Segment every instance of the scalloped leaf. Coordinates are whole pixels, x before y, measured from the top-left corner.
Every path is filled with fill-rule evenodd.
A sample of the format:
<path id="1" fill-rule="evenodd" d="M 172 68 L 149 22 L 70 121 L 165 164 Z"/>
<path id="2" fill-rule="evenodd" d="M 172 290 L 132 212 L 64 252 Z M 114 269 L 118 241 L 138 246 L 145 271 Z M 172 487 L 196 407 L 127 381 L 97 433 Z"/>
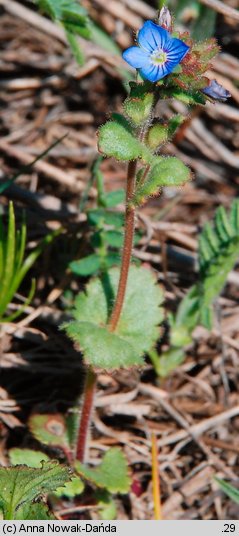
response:
<path id="1" fill-rule="evenodd" d="M 9 459 L 12 465 L 26 465 L 29 467 L 36 468 L 40 468 L 42 464 L 41 462 L 44 461 L 48 461 L 50 460 L 49 456 L 44 453 L 40 451 L 37 451 L 30 449 L 13 448 L 9 450 Z"/>
<path id="2" fill-rule="evenodd" d="M 143 147 L 139 140 L 135 137 L 130 123 L 122 116 L 118 117 L 115 113 L 113 120 L 107 122 L 99 129 L 98 136 L 98 148 L 101 153 L 107 156 L 116 158 L 118 160 L 127 161 L 134 160 L 141 156 L 143 152 Z"/>
<path id="3" fill-rule="evenodd" d="M 32 468 L 22 465 L 11 467 L 0 467 L 0 507 L 3 511 L 4 519 L 16 519 L 17 512 L 24 504 L 29 503 L 35 500 L 43 494 L 54 491 L 59 487 L 64 485 L 70 478 L 70 469 L 60 464 L 56 461 L 51 461 L 47 462 L 42 462 L 42 468 Z"/>
<path id="4" fill-rule="evenodd" d="M 128 493 L 131 483 L 128 473 L 128 465 L 125 456 L 120 448 L 116 447 L 109 449 L 105 455 L 101 464 L 95 468 L 91 468 L 77 461 L 75 465 L 76 470 L 83 478 L 99 487 L 107 490 L 112 493 Z"/>
<path id="5" fill-rule="evenodd" d="M 114 268 L 100 278 L 94 279 L 87 285 L 85 293 L 81 293 L 76 297 L 75 308 L 72 313 L 75 320 L 61 326 L 67 333 L 79 346 L 84 355 L 86 362 L 94 366 L 109 369 L 143 364 L 143 354 L 151 349 L 159 335 L 158 324 L 162 323 L 163 317 L 161 306 L 163 298 L 162 292 L 151 272 L 141 267 L 131 266 L 128 281 L 126 295 L 123 310 L 117 328 L 114 333 L 109 332 L 107 325 L 110 311 L 118 288 L 119 268 Z"/>
<path id="6" fill-rule="evenodd" d="M 19 508 L 16 513 L 15 519 L 18 520 L 55 520 L 56 518 L 49 510 L 47 505 L 42 502 L 37 502 L 33 503 L 26 503 L 19 507 Z"/>
<path id="7" fill-rule="evenodd" d="M 149 172 L 146 180 L 143 184 L 137 187 L 134 200 L 136 204 L 141 204 L 147 197 L 151 196 L 156 195 L 159 189 L 164 186 L 179 186 L 185 184 L 190 178 L 190 170 L 182 161 L 175 157 L 159 157 L 154 159 L 152 167 Z"/>
<path id="8" fill-rule="evenodd" d="M 71 481 L 66 483 L 63 487 L 57 488 L 57 489 L 54 493 L 55 496 L 59 498 L 64 497 L 71 499 L 81 494 L 84 490 L 84 484 L 80 478 L 79 476 L 74 475 Z"/>
<path id="9" fill-rule="evenodd" d="M 64 449 L 69 448 L 69 441 L 66 424 L 64 418 L 59 414 L 55 414 L 51 415 L 47 414 L 35 414 L 30 417 L 28 422 L 29 428 L 33 436 L 40 442 L 46 445 L 50 445 L 56 447 Z"/>

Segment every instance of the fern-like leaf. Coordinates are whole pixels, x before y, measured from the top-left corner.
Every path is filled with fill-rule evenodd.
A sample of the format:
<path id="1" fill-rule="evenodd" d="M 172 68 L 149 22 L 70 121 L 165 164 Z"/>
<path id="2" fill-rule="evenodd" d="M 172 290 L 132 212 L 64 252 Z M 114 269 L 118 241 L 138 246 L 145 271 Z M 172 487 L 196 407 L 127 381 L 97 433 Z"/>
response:
<path id="1" fill-rule="evenodd" d="M 219 207 L 216 212 L 214 222 L 206 224 L 201 234 L 199 241 L 199 258 L 200 280 L 198 285 L 200 316 L 199 320 L 206 328 L 210 329 L 212 325 L 212 305 L 216 297 L 221 293 L 226 282 L 227 275 L 232 269 L 236 262 L 239 255 L 239 200 L 235 200 L 232 205 L 231 211 L 228 215 L 223 207 Z"/>

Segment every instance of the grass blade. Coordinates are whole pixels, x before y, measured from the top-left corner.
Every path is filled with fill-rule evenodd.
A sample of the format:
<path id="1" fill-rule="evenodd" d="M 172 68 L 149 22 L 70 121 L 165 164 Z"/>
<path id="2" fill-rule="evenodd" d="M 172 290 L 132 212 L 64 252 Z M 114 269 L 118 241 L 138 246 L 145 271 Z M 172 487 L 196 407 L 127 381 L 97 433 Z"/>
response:
<path id="1" fill-rule="evenodd" d="M 0 317 L 2 316 L 7 306 L 11 299 L 9 288 L 14 274 L 15 247 L 15 216 L 14 212 L 13 203 L 10 201 L 9 206 L 8 216 L 9 215 L 8 227 L 5 258 L 4 261 L 5 266 L 4 267 L 1 289 L 0 290 Z"/>

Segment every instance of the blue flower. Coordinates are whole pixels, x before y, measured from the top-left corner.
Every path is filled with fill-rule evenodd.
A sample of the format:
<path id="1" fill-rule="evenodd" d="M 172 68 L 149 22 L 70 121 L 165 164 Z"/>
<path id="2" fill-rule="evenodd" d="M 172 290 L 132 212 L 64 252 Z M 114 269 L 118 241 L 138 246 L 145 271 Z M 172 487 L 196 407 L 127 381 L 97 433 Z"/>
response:
<path id="1" fill-rule="evenodd" d="M 231 97 L 231 95 L 229 91 L 225 89 L 214 79 L 215 80 L 210 81 L 210 84 L 202 90 L 203 93 L 208 96 L 215 100 L 218 100 L 224 102 L 228 99 L 227 98 Z"/>
<path id="2" fill-rule="evenodd" d="M 138 40 L 139 46 L 134 46 L 127 49 L 123 52 L 123 57 L 125 61 L 135 68 L 138 69 L 142 77 L 152 82 L 156 82 L 172 72 L 175 67 L 180 63 L 190 48 L 182 41 L 176 38 L 173 38 L 167 30 L 150 21 L 146 21 L 138 34 Z"/>

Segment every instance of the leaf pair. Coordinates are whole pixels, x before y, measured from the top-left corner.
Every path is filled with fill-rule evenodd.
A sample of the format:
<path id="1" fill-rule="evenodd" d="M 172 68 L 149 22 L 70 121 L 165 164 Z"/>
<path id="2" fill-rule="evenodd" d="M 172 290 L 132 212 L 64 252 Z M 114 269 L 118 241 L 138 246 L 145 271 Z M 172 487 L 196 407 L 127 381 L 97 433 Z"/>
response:
<path id="1" fill-rule="evenodd" d="M 137 205 L 141 205 L 148 197 L 156 195 L 159 189 L 164 186 L 178 186 L 183 184 L 190 179 L 190 171 L 181 161 L 175 157 L 158 157 L 154 155 L 154 151 L 155 147 L 151 148 L 146 144 L 139 140 L 134 129 L 126 118 L 117 114 L 113 114 L 113 120 L 108 122 L 99 129 L 99 136 L 98 143 L 100 152 L 107 156 L 111 156 L 122 161 L 140 160 L 144 167 L 140 169 L 138 177 L 138 183 L 133 201 Z M 149 141 L 152 146 L 152 135 Z"/>

